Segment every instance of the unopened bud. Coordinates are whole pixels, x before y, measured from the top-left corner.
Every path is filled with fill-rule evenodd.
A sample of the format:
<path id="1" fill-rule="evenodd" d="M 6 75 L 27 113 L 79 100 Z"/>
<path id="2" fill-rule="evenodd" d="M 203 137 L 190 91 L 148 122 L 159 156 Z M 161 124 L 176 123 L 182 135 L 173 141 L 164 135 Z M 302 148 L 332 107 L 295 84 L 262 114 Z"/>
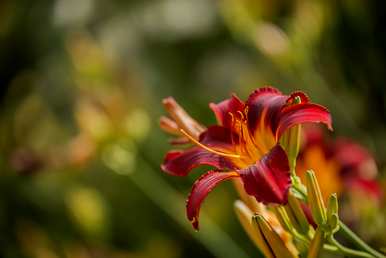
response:
<path id="1" fill-rule="evenodd" d="M 244 229 L 250 238 L 256 245 L 264 255 L 265 257 L 270 258 L 275 258 L 275 257 L 272 253 L 272 252 L 263 236 L 261 232 L 258 228 L 252 226 L 252 219 L 253 215 L 252 211 L 248 208 L 246 204 L 239 200 L 237 200 L 234 204 L 235 211 L 239 220 L 241 223 Z"/>
<path id="2" fill-rule="evenodd" d="M 310 170 L 309 169 L 306 173 L 306 183 L 308 199 L 308 202 L 311 208 L 311 210 L 313 217 L 318 225 L 323 225 L 326 223 L 327 219 L 326 215 L 326 211 L 323 199 L 314 171 Z"/>
<path id="3" fill-rule="evenodd" d="M 289 250 L 283 241 L 277 233 L 272 228 L 264 218 L 263 216 L 259 215 L 254 215 L 252 218 L 252 225 L 261 232 L 266 240 L 275 256 L 276 257 L 284 257 L 293 258 L 298 257 L 298 253 L 297 250 L 293 249 L 294 250 Z"/>
<path id="4" fill-rule="evenodd" d="M 307 258 L 314 258 L 319 257 L 319 253 L 323 245 L 324 239 L 324 234 L 321 228 L 319 227 L 316 231 L 314 236 L 310 244 L 309 250 L 307 256 Z"/>
<path id="5" fill-rule="evenodd" d="M 292 192 L 290 190 L 290 192 L 288 196 L 288 205 L 290 208 L 295 217 L 296 221 L 297 221 L 299 226 L 298 231 L 302 233 L 307 234 L 309 230 L 310 227 L 306 216 L 301 206 L 300 200 L 296 198 Z"/>
<path id="6" fill-rule="evenodd" d="M 301 129 L 301 125 L 295 125 L 286 131 L 282 136 L 280 140 L 281 145 L 282 145 L 286 152 L 288 157 L 290 168 L 290 170 L 293 176 L 295 176 L 295 173 L 296 161 L 299 151 L 300 147 Z M 297 104 L 301 103 L 301 98 L 298 96 L 296 96 L 291 104 Z"/>
<path id="7" fill-rule="evenodd" d="M 338 201 L 336 193 L 332 194 L 331 194 L 328 201 L 327 216 L 327 220 L 329 228 L 331 232 L 329 233 L 335 233 L 339 228 L 339 224 L 338 205 Z"/>

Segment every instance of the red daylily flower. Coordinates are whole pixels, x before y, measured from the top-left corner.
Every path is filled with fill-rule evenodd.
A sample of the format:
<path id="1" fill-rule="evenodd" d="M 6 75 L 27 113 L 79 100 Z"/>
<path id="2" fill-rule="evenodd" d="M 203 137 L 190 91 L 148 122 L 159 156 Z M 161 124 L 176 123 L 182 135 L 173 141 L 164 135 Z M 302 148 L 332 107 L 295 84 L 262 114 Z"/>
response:
<path id="1" fill-rule="evenodd" d="M 340 193 L 343 191 L 359 191 L 375 199 L 381 198 L 381 190 L 379 185 L 376 180 L 377 172 L 377 167 L 374 159 L 367 149 L 349 139 L 343 138 L 338 138 L 335 140 L 329 139 L 320 128 L 311 126 L 304 129 L 304 142 L 300 152 L 297 164 L 297 171 L 302 177 L 307 169 L 311 167 L 314 169 L 319 180 L 324 198 L 326 201 L 331 193 Z"/>
<path id="2" fill-rule="evenodd" d="M 327 109 L 322 106 L 310 102 L 303 92 L 295 92 L 288 96 L 271 87 L 266 87 L 255 90 L 244 103 L 235 95 L 217 104 L 211 103 L 210 108 L 214 111 L 218 124 L 206 128 L 193 119 L 171 98 L 164 99 L 164 104 L 172 119 L 165 117 L 161 118 L 161 128 L 170 133 L 180 137 L 171 142 L 175 144 L 191 142 L 196 146 L 183 150 L 176 150 L 168 152 L 161 167 L 166 173 L 177 176 L 185 176 L 194 168 L 201 165 L 210 165 L 216 169 L 201 176 L 195 183 L 187 201 L 187 216 L 195 228 L 198 229 L 198 217 L 201 204 L 209 192 L 222 181 L 237 178 L 241 179 L 248 194 L 254 196 L 258 202 L 283 204 L 287 202 L 288 191 L 291 184 L 289 163 L 287 155 L 279 143 L 280 137 L 291 127 L 299 124 L 320 122 L 326 124 L 331 130 L 331 116 Z M 295 99 L 300 99 L 301 101 L 295 103 Z"/>

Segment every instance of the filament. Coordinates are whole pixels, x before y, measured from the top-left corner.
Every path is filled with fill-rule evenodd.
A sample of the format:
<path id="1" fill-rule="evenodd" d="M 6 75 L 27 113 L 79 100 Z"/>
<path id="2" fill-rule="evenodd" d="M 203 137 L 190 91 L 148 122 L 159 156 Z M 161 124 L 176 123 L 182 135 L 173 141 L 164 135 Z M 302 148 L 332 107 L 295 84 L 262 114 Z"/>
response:
<path id="1" fill-rule="evenodd" d="M 237 111 L 237 112 L 240 116 L 241 120 L 244 120 L 244 115 L 241 111 Z"/>
<path id="2" fill-rule="evenodd" d="M 234 116 L 231 112 L 228 112 L 228 114 L 231 118 L 231 130 L 230 135 L 232 146 L 236 145 L 234 143 L 234 138 L 232 130 L 233 130 L 234 126 L 234 121 L 235 123 Z"/>
<path id="3" fill-rule="evenodd" d="M 194 143 L 197 145 L 210 152 L 221 156 L 233 158 L 241 158 L 241 156 L 237 154 L 230 154 L 218 151 L 215 150 L 201 143 L 190 135 L 185 131 L 182 129 L 180 129 L 181 133 L 183 134 L 188 138 Z"/>
<path id="4" fill-rule="evenodd" d="M 242 146 L 243 146 L 242 141 L 243 139 L 244 141 L 243 127 L 241 119 L 239 122 L 239 135 L 240 133 L 239 140 L 239 145 Z"/>

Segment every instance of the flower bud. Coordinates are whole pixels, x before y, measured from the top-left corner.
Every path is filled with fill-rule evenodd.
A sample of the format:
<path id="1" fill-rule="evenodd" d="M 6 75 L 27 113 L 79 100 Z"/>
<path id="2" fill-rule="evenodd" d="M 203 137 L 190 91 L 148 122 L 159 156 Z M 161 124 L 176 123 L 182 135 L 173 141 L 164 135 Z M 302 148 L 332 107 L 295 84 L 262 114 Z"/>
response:
<path id="1" fill-rule="evenodd" d="M 301 125 L 296 125 L 289 129 L 281 138 L 280 142 L 287 154 L 290 166 L 290 169 L 293 176 L 295 176 L 295 173 L 296 161 L 299 151 L 300 147 Z M 298 96 L 296 96 L 291 104 L 298 104 L 301 102 L 301 98 Z"/>
<path id="2" fill-rule="evenodd" d="M 309 250 L 307 256 L 307 258 L 314 258 L 319 257 L 319 253 L 323 245 L 324 239 L 324 233 L 320 227 L 318 227 L 312 240 L 310 244 Z"/>
<path id="3" fill-rule="evenodd" d="M 279 258 L 284 257 L 292 258 L 298 257 L 298 251 L 294 248 L 290 250 L 285 244 L 278 234 L 272 228 L 264 218 L 262 215 L 254 215 L 252 218 L 252 224 L 256 229 L 260 231 L 266 240 L 275 256 Z"/>
<path id="4" fill-rule="evenodd" d="M 288 206 L 291 210 L 296 220 L 299 227 L 298 230 L 300 232 L 306 234 L 308 233 L 310 227 L 306 216 L 301 206 L 299 199 L 296 198 L 290 190 L 290 192 L 288 198 Z"/>
<path id="5" fill-rule="evenodd" d="M 331 194 L 328 201 L 327 216 L 327 221 L 329 228 L 331 232 L 329 233 L 335 233 L 339 228 L 339 223 L 338 206 L 338 202 L 336 193 L 332 194 Z"/>
<path id="6" fill-rule="evenodd" d="M 264 255 L 265 257 L 270 258 L 274 258 L 274 256 L 268 245 L 261 232 L 258 228 L 252 226 L 251 220 L 253 215 L 252 211 L 246 206 L 244 202 L 237 200 L 234 204 L 235 211 L 240 222 L 250 238 Z"/>
<path id="7" fill-rule="evenodd" d="M 326 210 L 323 199 L 318 182 L 317 181 L 314 171 L 310 170 L 309 169 L 306 173 L 306 183 L 308 198 L 308 202 L 311 208 L 311 211 L 314 219 L 318 225 L 323 225 L 326 223 L 327 219 L 326 214 Z"/>
<path id="8" fill-rule="evenodd" d="M 334 193 L 329 196 L 327 212 L 327 219 L 331 219 L 329 218 L 334 214 L 338 214 L 338 202 L 336 193 Z"/>

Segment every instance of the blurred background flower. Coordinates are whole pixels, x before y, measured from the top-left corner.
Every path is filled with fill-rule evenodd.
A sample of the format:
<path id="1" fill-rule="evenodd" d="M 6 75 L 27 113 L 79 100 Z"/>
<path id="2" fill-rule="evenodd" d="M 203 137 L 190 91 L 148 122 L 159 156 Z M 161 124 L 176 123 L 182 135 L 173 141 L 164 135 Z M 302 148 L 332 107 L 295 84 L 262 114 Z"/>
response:
<path id="1" fill-rule="evenodd" d="M 370 173 L 371 179 L 376 180 L 382 193 L 386 185 L 385 169 L 386 159 L 386 89 L 383 84 L 386 61 L 386 35 L 384 27 L 385 8 L 382 1 L 277 1 L 221 0 L 217 1 L 167 0 L 143 1 L 58 0 L 48 1 L 2 0 L 0 4 L 0 148 L 0 257 L 254 257 L 257 251 L 242 230 L 233 211 L 232 204 L 236 195 L 231 186 L 220 186 L 207 200 L 217 204 L 205 206 L 206 214 L 201 214 L 202 230 L 198 233 L 193 232 L 184 217 L 183 199 L 197 175 L 189 176 L 189 181 L 162 175 L 159 164 L 168 146 L 166 137 L 158 128 L 158 117 L 162 114 L 161 99 L 173 94 L 195 118 L 207 125 L 216 122 L 207 106 L 207 102 L 218 102 L 236 91 L 244 100 L 253 88 L 270 84 L 287 93 L 297 89 L 307 92 L 314 101 L 330 108 L 334 121 L 335 134 L 361 146 L 370 154 L 372 162 L 366 163 L 367 171 L 377 171 L 377 177 Z M 348 211 L 344 216 L 367 239 L 379 248 L 386 245 L 385 199 L 381 196 L 373 203 L 356 188 L 349 188 L 339 183 L 329 186 L 340 192 Z M 336 171 L 336 162 L 328 159 L 326 171 Z M 311 156 L 322 155 L 314 150 Z"/>
<path id="2" fill-rule="evenodd" d="M 350 139 L 342 137 L 337 137 L 333 138 L 320 128 L 313 126 L 304 127 L 302 145 L 297 163 L 297 172 L 304 181 L 307 169 L 313 168 L 319 181 L 322 193 L 326 203 L 331 193 L 337 193 L 338 197 L 341 202 L 341 218 L 352 227 L 361 232 L 363 238 L 369 240 L 379 237 L 377 233 L 378 229 L 385 227 L 383 217 L 379 210 L 382 207 L 383 191 L 380 184 L 377 180 L 378 172 L 377 166 L 372 154 L 364 147 Z"/>

